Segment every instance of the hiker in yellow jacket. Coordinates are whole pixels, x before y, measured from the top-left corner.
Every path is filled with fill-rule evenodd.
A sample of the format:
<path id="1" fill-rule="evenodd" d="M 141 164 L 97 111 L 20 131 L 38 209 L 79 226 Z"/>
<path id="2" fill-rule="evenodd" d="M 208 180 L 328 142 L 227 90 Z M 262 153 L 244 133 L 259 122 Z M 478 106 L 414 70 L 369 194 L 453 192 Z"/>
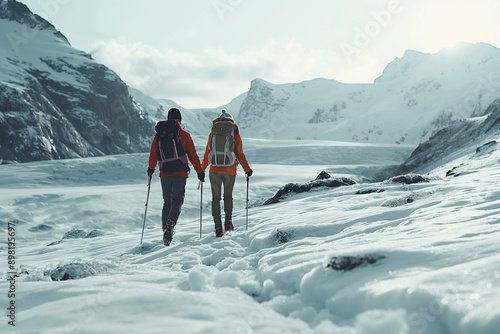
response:
<path id="1" fill-rule="evenodd" d="M 232 222 L 233 201 L 232 194 L 237 172 L 237 167 L 240 163 L 247 177 L 251 176 L 253 172 L 248 163 L 242 148 L 242 142 L 238 127 L 235 123 L 232 115 L 223 109 L 221 115 L 212 122 L 213 124 L 212 132 L 209 136 L 207 145 L 201 167 L 204 171 L 210 163 L 209 177 L 211 185 L 212 195 L 212 215 L 214 220 L 216 237 L 223 237 L 221 210 L 220 203 L 223 189 L 224 210 L 225 216 L 224 228 L 226 232 L 234 229 Z M 217 133 L 219 126 L 221 131 Z M 223 138 L 222 142 L 219 138 Z M 217 139 L 220 142 L 216 143 Z"/>

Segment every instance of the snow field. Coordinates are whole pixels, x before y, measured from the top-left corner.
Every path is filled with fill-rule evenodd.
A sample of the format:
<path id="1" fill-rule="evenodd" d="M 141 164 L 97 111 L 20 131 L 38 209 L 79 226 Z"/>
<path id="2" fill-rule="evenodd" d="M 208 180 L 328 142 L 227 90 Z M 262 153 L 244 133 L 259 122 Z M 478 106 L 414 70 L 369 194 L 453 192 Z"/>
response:
<path id="1" fill-rule="evenodd" d="M 280 203 L 264 206 L 257 205 L 288 182 L 305 182 L 315 178 L 319 171 L 300 157 L 293 163 L 280 164 L 291 154 L 292 143 L 283 143 L 268 165 L 256 162 L 250 185 L 249 229 L 245 230 L 245 179 L 240 171 L 235 188 L 234 231 L 219 239 L 214 237 L 210 211 L 210 186 L 205 182 L 203 208 L 203 236 L 199 239 L 199 215 L 200 195 L 196 178 L 192 175 L 188 181 L 184 206 L 172 245 L 164 248 L 161 239 L 161 190 L 156 173 L 152 186 L 143 246 L 139 246 L 147 190 L 145 171 L 147 154 L 141 154 L 0 166 L 0 206 L 2 227 L 8 222 L 17 222 L 19 272 L 17 301 L 18 307 L 18 333 L 107 333 L 140 332 L 207 333 L 347 333 L 495 333 L 500 324 L 500 314 L 495 306 L 500 299 L 499 231 L 500 193 L 497 187 L 500 176 L 495 167 L 500 157 L 496 151 L 483 158 L 465 157 L 431 173 L 430 182 L 409 185 L 382 181 L 308 192 L 292 196 Z M 362 181 L 358 167 L 374 160 L 376 169 L 396 164 L 394 147 L 387 147 L 385 165 L 379 150 L 346 144 L 344 148 L 353 158 L 360 149 L 359 160 L 343 166 L 323 164 L 321 168 L 338 177 L 331 171 L 341 170 Z M 363 259 L 369 257 L 378 259 L 347 271 L 333 270 L 332 259 Z M 462 163 L 462 176 L 444 178 L 446 170 Z M 382 193 L 355 194 L 358 190 L 383 189 Z M 0 290 L 6 291 L 6 282 L 2 280 Z M 0 330 L 10 330 L 3 321 Z M 255 148 L 249 139 L 248 150 Z"/>

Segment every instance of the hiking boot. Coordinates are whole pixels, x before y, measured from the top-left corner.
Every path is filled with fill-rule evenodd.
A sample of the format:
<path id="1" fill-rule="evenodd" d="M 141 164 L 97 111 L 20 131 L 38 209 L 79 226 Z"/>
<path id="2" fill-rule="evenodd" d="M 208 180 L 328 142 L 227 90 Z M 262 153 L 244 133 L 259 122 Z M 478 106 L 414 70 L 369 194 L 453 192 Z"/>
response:
<path id="1" fill-rule="evenodd" d="M 225 221 L 224 226 L 226 232 L 231 231 L 235 230 L 234 229 L 234 225 L 233 227 L 232 221 L 231 219 L 227 219 L 226 217 Z"/>
<path id="2" fill-rule="evenodd" d="M 223 236 L 223 232 L 222 227 L 221 225 L 217 226 L 215 228 L 216 237 L 221 237 Z"/>
<path id="3" fill-rule="evenodd" d="M 166 224 L 166 228 L 164 232 L 163 237 L 164 244 L 165 246 L 169 246 L 173 238 L 175 222 L 173 220 L 169 219 Z"/>

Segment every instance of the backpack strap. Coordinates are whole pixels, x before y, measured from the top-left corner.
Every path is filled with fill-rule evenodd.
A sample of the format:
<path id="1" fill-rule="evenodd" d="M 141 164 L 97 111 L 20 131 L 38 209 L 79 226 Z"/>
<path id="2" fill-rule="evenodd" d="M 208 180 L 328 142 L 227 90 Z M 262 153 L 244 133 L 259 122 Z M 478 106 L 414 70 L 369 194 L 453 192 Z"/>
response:
<path id="1" fill-rule="evenodd" d="M 214 138 L 212 134 L 210 134 L 210 139 L 211 149 L 210 149 L 213 154 L 215 154 L 216 163 L 218 163 L 217 160 L 216 147 Z"/>
<path id="2" fill-rule="evenodd" d="M 230 147 L 229 138 L 230 136 L 234 138 L 235 127 L 233 127 L 231 131 L 231 135 L 226 135 L 226 141 L 224 150 L 224 154 L 223 158 L 225 163 L 225 159 L 229 154 L 229 145 Z"/>
<path id="3" fill-rule="evenodd" d="M 160 155 L 160 159 L 162 162 L 171 160 L 175 160 L 179 159 L 179 157 L 177 149 L 176 140 L 175 140 L 173 135 L 168 135 L 172 141 L 173 145 L 173 151 L 174 157 L 169 159 L 166 158 L 163 151 L 161 144 L 161 140 L 158 140 L 158 143 Z"/>

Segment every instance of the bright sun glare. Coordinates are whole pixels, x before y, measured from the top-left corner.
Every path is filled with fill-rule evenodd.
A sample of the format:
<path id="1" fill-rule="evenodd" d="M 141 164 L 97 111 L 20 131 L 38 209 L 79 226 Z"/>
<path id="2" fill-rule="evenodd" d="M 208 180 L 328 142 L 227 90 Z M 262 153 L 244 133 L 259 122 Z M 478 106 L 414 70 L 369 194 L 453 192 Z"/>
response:
<path id="1" fill-rule="evenodd" d="M 439 1 L 427 2 L 423 9 L 420 19 L 418 34 L 420 43 L 424 50 L 428 52 L 435 52 L 444 47 L 452 46 L 461 41 L 474 43 L 477 42 L 487 42 L 491 43 L 496 37 L 498 25 L 492 9 L 487 5 L 478 1 L 468 1 L 460 0 L 451 1 Z"/>

